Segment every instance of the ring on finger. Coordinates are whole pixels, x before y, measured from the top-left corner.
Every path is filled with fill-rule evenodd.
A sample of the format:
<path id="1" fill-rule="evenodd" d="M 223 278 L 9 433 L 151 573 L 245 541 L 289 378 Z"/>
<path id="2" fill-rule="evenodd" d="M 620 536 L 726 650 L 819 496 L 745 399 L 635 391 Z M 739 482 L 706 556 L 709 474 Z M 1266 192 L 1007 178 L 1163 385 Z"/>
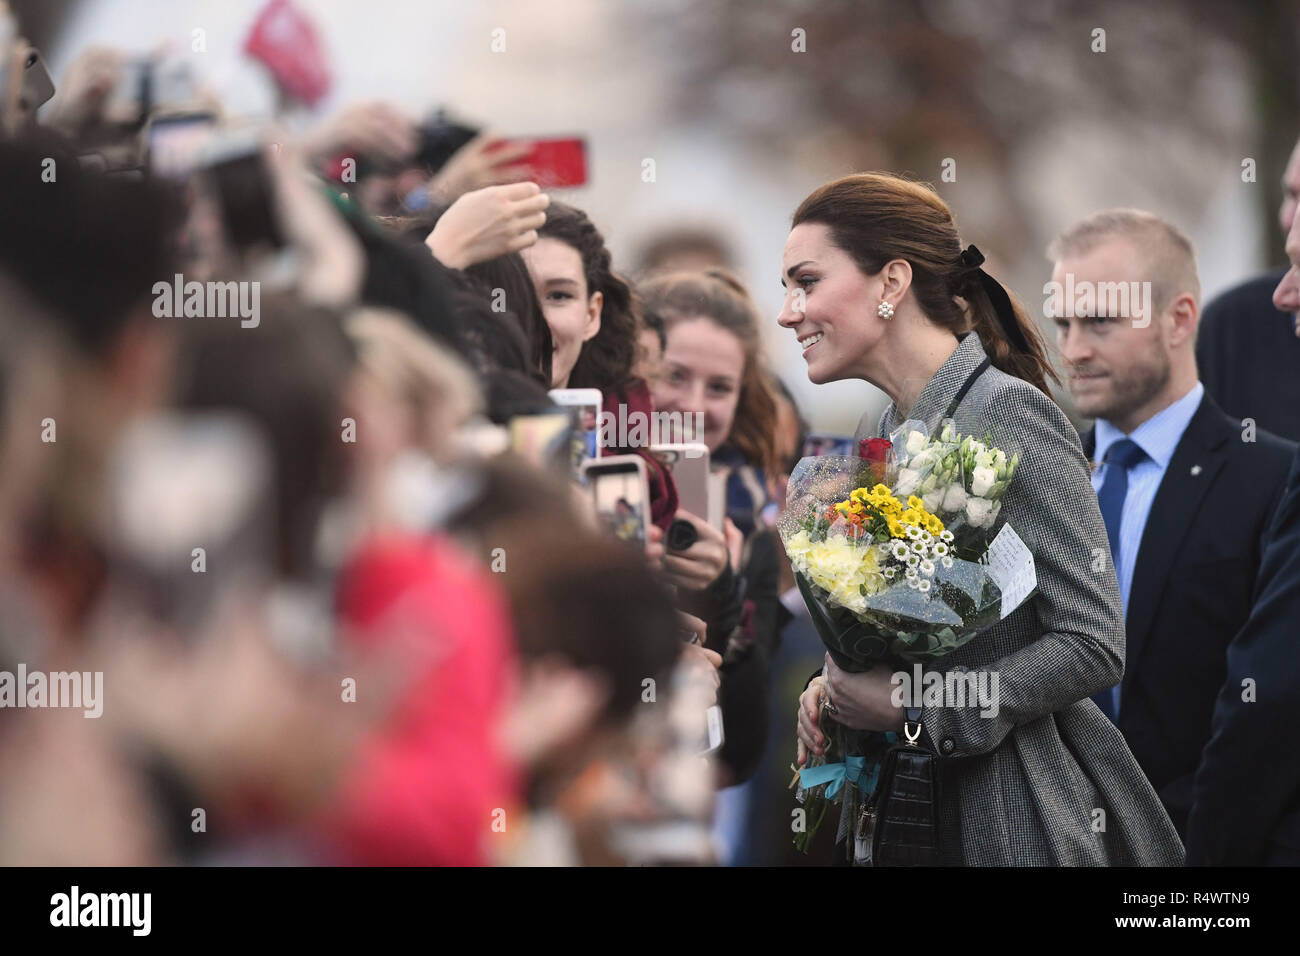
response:
<path id="1" fill-rule="evenodd" d="M 828 713 L 835 715 L 839 713 L 838 708 L 834 704 L 831 697 L 829 683 L 823 679 L 823 701 L 825 709 Z"/>

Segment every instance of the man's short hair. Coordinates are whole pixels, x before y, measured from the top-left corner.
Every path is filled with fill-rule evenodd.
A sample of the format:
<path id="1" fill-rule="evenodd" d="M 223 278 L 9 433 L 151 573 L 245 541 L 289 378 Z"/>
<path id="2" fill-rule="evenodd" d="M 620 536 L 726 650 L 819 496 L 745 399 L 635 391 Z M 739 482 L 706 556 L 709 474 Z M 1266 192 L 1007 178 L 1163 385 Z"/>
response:
<path id="1" fill-rule="evenodd" d="M 1201 293 L 1194 247 L 1189 238 L 1178 228 L 1166 220 L 1150 212 L 1131 208 L 1115 208 L 1096 212 L 1075 223 L 1063 232 L 1048 246 L 1047 255 L 1053 262 L 1088 254 L 1104 242 L 1117 237 L 1129 240 L 1144 260 L 1145 270 L 1152 284 L 1152 305 L 1155 310 L 1164 309 L 1177 294 L 1189 293 L 1200 305 Z"/>

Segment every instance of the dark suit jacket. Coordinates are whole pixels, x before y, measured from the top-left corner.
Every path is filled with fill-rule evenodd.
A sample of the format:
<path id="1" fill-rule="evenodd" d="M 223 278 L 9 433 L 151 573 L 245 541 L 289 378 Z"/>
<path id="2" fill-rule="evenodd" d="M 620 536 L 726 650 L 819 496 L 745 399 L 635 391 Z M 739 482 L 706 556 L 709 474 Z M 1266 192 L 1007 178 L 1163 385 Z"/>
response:
<path id="1" fill-rule="evenodd" d="M 1184 840 L 1194 777 L 1204 745 L 1209 738 L 1214 704 L 1225 679 L 1227 647 L 1250 614 L 1254 587 L 1269 526 L 1283 492 L 1296 445 L 1260 430 L 1254 442 L 1242 441 L 1242 425 L 1222 412 L 1207 392 L 1173 454 L 1149 513 L 1137 557 L 1126 616 L 1127 648 L 1120 702 L 1119 728 Z M 1084 451 L 1092 458 L 1096 437 L 1091 429 L 1084 437 Z"/>
<path id="2" fill-rule="evenodd" d="M 1295 334 L 1293 316 L 1276 310 L 1271 299 L 1286 269 L 1252 279 L 1222 293 L 1205 306 L 1198 327 L 1196 345 L 1198 372 L 1206 390 L 1226 413 L 1238 419 L 1253 417 L 1258 426 L 1289 440 L 1300 440 L 1300 358 L 1300 339 Z"/>
<path id="3" fill-rule="evenodd" d="M 1300 458 L 1297 454 L 1265 553 L 1251 617 L 1227 650 L 1227 678 L 1215 707 L 1211 738 L 1205 748 L 1194 786 L 1194 801 L 1188 826 L 1188 865 L 1300 865 L 1300 668 Z M 1243 701 L 1243 681 L 1254 681 L 1254 701 Z"/>

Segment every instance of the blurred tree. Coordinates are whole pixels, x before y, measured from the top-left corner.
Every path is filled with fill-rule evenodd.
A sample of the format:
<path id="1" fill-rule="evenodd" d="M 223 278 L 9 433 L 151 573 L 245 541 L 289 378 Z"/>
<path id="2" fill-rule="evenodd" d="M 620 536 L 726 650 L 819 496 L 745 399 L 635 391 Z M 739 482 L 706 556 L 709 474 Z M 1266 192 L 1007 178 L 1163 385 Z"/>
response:
<path id="1" fill-rule="evenodd" d="M 876 0 L 777 0 L 759 5 L 745 0 L 646 0 L 642 28 L 677 53 L 681 113 L 725 123 L 796 163 L 802 155 L 841 168 L 891 168 L 938 182 L 943 158 L 959 155 L 991 173 L 1003 209 L 997 241 L 1009 256 L 1042 242 L 1027 226 L 1023 183 L 1016 183 L 1015 148 L 1044 127 L 1075 122 L 1142 146 L 1150 156 L 1138 171 L 1144 187 L 1173 206 L 1200 208 L 1213 195 L 1206 168 L 1222 165 L 1220 176 L 1239 177 L 1242 157 L 1257 159 L 1259 229 L 1273 260 L 1282 255 L 1275 222 L 1283 164 L 1300 130 L 1300 0 L 1272 0 L 1243 4 L 1220 0 L 1188 0 L 1138 5 L 1119 0 L 1074 5 L 1055 0 L 1023 5 L 1004 0 L 922 0 L 916 4 Z"/>

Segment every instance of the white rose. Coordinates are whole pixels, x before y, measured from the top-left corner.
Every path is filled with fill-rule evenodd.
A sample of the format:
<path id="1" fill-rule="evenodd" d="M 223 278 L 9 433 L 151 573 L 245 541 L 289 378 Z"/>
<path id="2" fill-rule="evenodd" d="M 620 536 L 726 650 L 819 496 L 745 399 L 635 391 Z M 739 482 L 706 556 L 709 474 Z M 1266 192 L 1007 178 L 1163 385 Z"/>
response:
<path id="1" fill-rule="evenodd" d="M 947 488 L 942 500 L 941 508 L 945 511 L 952 512 L 959 512 L 964 509 L 967 501 L 967 496 L 963 486 L 960 482 L 954 482 Z"/>
<path id="2" fill-rule="evenodd" d="M 917 471 L 932 469 L 941 458 L 937 449 L 927 447 L 909 461 L 908 466 Z"/>
<path id="3" fill-rule="evenodd" d="M 982 498 L 972 497 L 967 500 L 965 510 L 968 523 L 975 528 L 984 527 L 991 521 L 991 502 Z"/>
<path id="4" fill-rule="evenodd" d="M 904 499 L 914 493 L 921 477 L 918 471 L 908 468 L 902 468 L 899 473 L 894 493 L 897 497 Z"/>
<path id="5" fill-rule="evenodd" d="M 973 472 L 971 493 L 977 497 L 984 497 L 996 480 L 996 473 L 992 467 L 976 467 Z"/>
<path id="6" fill-rule="evenodd" d="M 909 433 L 906 444 L 906 451 L 909 457 L 919 454 L 925 447 L 928 441 L 927 435 L 920 431 L 913 431 Z"/>

